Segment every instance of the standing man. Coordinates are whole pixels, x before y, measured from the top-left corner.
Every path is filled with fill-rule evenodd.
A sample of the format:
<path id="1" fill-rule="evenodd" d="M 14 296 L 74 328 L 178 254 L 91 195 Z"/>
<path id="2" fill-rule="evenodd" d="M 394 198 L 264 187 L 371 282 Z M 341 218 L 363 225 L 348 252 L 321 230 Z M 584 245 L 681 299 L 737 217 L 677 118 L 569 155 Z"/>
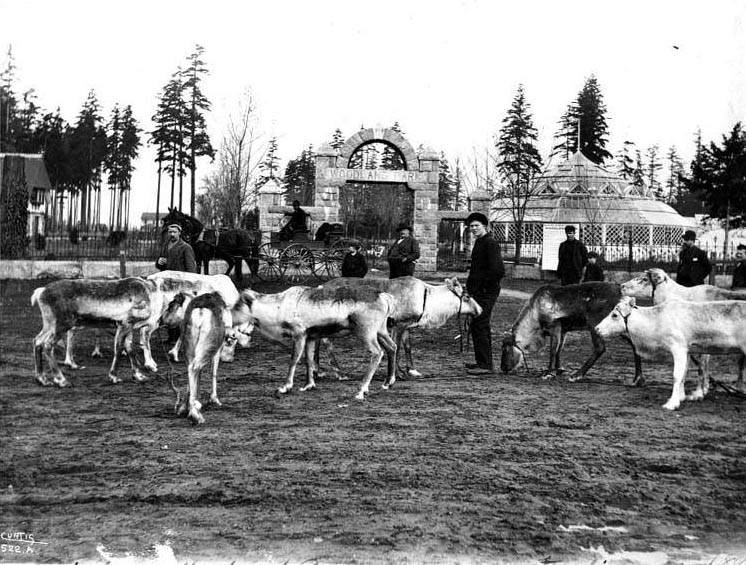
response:
<path id="1" fill-rule="evenodd" d="M 746 245 L 740 243 L 737 247 L 736 255 L 737 263 L 733 272 L 731 290 L 746 289 Z"/>
<path id="2" fill-rule="evenodd" d="M 191 246 L 180 237 L 182 228 L 179 224 L 170 224 L 167 229 L 168 231 L 168 240 L 162 248 L 159 256 L 156 261 L 155 266 L 160 270 L 172 270 L 196 273 L 197 269 L 194 252 Z"/>
<path id="3" fill-rule="evenodd" d="M 704 284 L 711 271 L 711 265 L 706 253 L 695 245 L 696 237 L 696 233 L 692 230 L 686 230 L 683 236 L 683 244 L 681 252 L 679 254 L 679 263 L 677 269 L 676 283 L 686 287 L 691 287 Z"/>
<path id="4" fill-rule="evenodd" d="M 500 283 L 505 271 L 498 242 L 488 230 L 489 221 L 483 213 L 474 212 L 467 217 L 467 224 L 472 234 L 476 239 L 472 248 L 470 269 L 466 284 L 467 290 L 484 311 L 472 320 L 471 329 L 475 360 L 475 364 L 467 363 L 467 373 L 471 375 L 489 375 L 494 374 L 494 368 L 492 352 L 491 319 L 492 310 L 500 293 Z"/>
<path id="5" fill-rule="evenodd" d="M 566 241 L 562 242 L 559 247 L 557 273 L 560 279 L 562 286 L 580 283 L 583 274 L 583 270 L 587 263 L 588 257 L 587 249 L 583 243 L 575 238 L 576 227 L 572 225 L 565 226 Z"/>
<path id="6" fill-rule="evenodd" d="M 387 258 L 389 265 L 389 278 L 393 279 L 404 276 L 410 276 L 414 275 L 415 265 L 416 260 L 420 258 L 420 250 L 419 243 L 412 235 L 412 227 L 405 224 L 401 224 L 397 227 L 398 239 L 391 246 L 388 251 Z"/>

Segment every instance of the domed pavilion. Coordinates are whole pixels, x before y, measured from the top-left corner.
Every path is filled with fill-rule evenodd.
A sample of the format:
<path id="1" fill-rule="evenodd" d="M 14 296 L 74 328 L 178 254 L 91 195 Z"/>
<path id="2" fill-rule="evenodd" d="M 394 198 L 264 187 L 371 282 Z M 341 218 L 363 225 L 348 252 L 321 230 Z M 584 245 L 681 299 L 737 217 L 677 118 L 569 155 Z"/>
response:
<path id="1" fill-rule="evenodd" d="M 684 230 L 695 227 L 695 220 L 678 214 L 672 207 L 654 198 L 646 185 L 640 186 L 632 184 L 613 172 L 592 162 L 579 151 L 546 173 L 537 184 L 535 192 L 526 205 L 523 230 L 524 234 L 521 257 L 540 259 L 544 269 L 556 269 L 556 253 L 560 242 L 565 239 L 564 226 L 572 224 L 578 228 L 578 236 L 590 250 L 598 251 L 607 262 L 628 257 L 630 246 L 637 256 L 667 255 L 676 251 Z M 513 203 L 505 196 L 492 203 L 491 218 L 498 240 L 514 243 L 516 227 L 512 212 Z"/>

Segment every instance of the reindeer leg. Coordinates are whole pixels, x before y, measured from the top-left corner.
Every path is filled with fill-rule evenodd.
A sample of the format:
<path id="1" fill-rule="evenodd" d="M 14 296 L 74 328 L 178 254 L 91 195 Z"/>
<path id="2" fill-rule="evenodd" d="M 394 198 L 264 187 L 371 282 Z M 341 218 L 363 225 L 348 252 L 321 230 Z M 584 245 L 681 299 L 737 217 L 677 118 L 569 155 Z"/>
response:
<path id="1" fill-rule="evenodd" d="M 212 389 L 210 399 L 210 404 L 217 406 L 223 406 L 219 399 L 217 395 L 217 376 L 220 360 L 220 350 L 214 356 L 212 362 Z"/>
<path id="2" fill-rule="evenodd" d="M 632 382 L 632 386 L 636 386 L 641 387 L 645 385 L 645 378 L 642 369 L 642 362 L 641 358 L 632 342 L 628 340 L 632 348 L 635 366 L 635 375 Z"/>
<path id="3" fill-rule="evenodd" d="M 316 388 L 315 380 L 318 370 L 315 361 L 315 353 L 317 349 L 318 341 L 317 339 L 307 339 L 305 346 L 307 380 L 306 385 L 299 390 L 304 391 L 311 390 Z"/>
<path id="4" fill-rule="evenodd" d="M 120 352 L 123 345 L 124 337 L 125 337 L 122 330 L 122 326 L 118 324 L 114 338 L 114 347 L 112 363 L 108 377 L 110 381 L 115 384 L 123 381 L 117 375 L 117 368 Z"/>
<path id="5" fill-rule="evenodd" d="M 412 357 L 411 336 L 409 328 L 405 328 L 401 334 L 401 345 L 404 349 L 403 354 L 404 354 L 407 366 L 407 375 L 416 378 L 422 376 L 422 373 L 415 368 Z"/>
<path id="6" fill-rule="evenodd" d="M 689 357 L 685 349 L 674 349 L 672 352 L 674 362 L 673 377 L 673 385 L 671 397 L 662 407 L 668 410 L 675 410 L 679 408 L 682 401 L 686 399 L 684 383 L 688 366 Z"/>
<path id="7" fill-rule="evenodd" d="M 93 351 L 91 352 L 90 357 L 95 358 L 102 358 L 103 356 L 101 350 L 101 340 L 102 330 L 99 328 L 95 328 L 95 343 Z"/>
<path id="8" fill-rule="evenodd" d="M 396 369 L 397 348 L 396 341 L 387 333 L 379 332 L 378 337 L 377 335 L 379 345 L 382 346 L 386 353 L 387 357 L 387 379 L 381 387 L 385 390 L 389 389 L 396 382 Z"/>
<path id="9" fill-rule="evenodd" d="M 195 424 L 204 424 L 204 418 L 201 413 L 202 404 L 199 400 L 200 382 L 202 367 L 203 366 L 198 358 L 193 360 L 189 363 L 188 370 L 189 393 L 188 410 L 187 417 Z"/>
<path id="10" fill-rule="evenodd" d="M 330 368 L 331 370 L 330 375 L 338 380 L 349 380 L 348 376 L 343 374 L 340 364 L 336 355 L 332 340 L 323 337 L 320 341 L 320 345 L 325 345 L 329 361 Z M 319 353 L 321 348 L 317 346 L 317 357 L 320 357 Z"/>
<path id="11" fill-rule="evenodd" d="M 136 330 L 130 326 L 125 329 L 126 337 L 124 341 L 124 345 L 125 351 L 130 361 L 130 363 L 133 373 L 133 379 L 137 382 L 144 382 L 148 380 L 148 377 L 142 373 L 140 364 L 137 355 L 136 344 L 134 340 Z"/>
<path id="12" fill-rule="evenodd" d="M 709 390 L 709 365 L 710 355 L 691 355 L 690 358 L 697 365 L 698 379 L 698 384 L 696 389 L 685 397 L 687 401 L 698 401 L 703 400 Z"/>
<path id="13" fill-rule="evenodd" d="M 601 355 L 605 352 L 606 348 L 604 340 L 594 330 L 590 330 L 591 337 L 593 346 L 593 350 L 590 357 L 585 362 L 581 368 L 567 379 L 571 382 L 577 381 L 584 377 L 587 372 L 595 363 Z"/>
<path id="14" fill-rule="evenodd" d="M 746 393 L 744 378 L 746 370 L 746 355 L 741 355 L 739 362 L 739 376 L 737 382 L 736 387 L 740 392 Z"/>
<path id="15" fill-rule="evenodd" d="M 140 328 L 140 334 L 141 344 L 143 351 L 144 367 L 153 372 L 157 372 L 158 368 L 156 363 L 152 356 L 152 352 L 150 343 L 152 334 L 157 328 L 157 322 L 154 324 L 148 323 Z M 179 343 L 177 340 L 177 346 Z"/>
<path id="16" fill-rule="evenodd" d="M 73 352 L 73 346 L 74 330 L 72 329 L 67 331 L 66 336 L 66 354 L 64 362 L 63 360 L 63 365 L 75 370 L 86 368 L 79 365 L 75 362 Z"/>
<path id="17" fill-rule="evenodd" d="M 305 349 L 306 335 L 295 336 L 293 343 L 290 363 L 287 376 L 286 383 L 276 391 L 280 394 L 286 394 L 292 390 L 295 374 L 299 360 Z"/>
<path id="18" fill-rule="evenodd" d="M 368 368 L 360 389 L 358 393 L 355 397 L 356 400 L 365 400 L 365 396 L 369 391 L 369 386 L 373 376 L 377 369 L 383 356 L 383 350 L 378 342 L 378 332 L 372 335 L 368 331 L 368 335 L 363 336 L 363 341 L 370 353 L 370 358 Z M 396 352 L 394 344 L 394 354 Z"/>
<path id="19" fill-rule="evenodd" d="M 548 370 L 542 375 L 542 379 L 547 380 L 555 377 L 555 372 L 559 372 L 559 351 L 561 347 L 563 335 L 560 324 L 556 324 L 550 331 L 549 362 Z"/>

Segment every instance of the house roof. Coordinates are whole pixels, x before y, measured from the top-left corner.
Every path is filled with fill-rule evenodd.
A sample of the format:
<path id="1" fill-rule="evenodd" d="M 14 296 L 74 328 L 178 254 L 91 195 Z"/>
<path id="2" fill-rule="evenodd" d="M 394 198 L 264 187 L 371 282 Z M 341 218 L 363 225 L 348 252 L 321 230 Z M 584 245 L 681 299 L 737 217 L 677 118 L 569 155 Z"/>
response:
<path id="1" fill-rule="evenodd" d="M 0 190 L 2 186 L 3 169 L 6 157 L 20 157 L 24 159 L 24 170 L 26 185 L 30 196 L 32 195 L 35 188 L 47 190 L 51 190 L 52 186 L 41 154 L 0 153 Z"/>
<path id="2" fill-rule="evenodd" d="M 652 197 L 649 188 L 644 184 L 640 186 L 634 185 L 615 173 L 591 161 L 580 152 L 576 152 L 567 159 L 559 163 L 542 176 L 536 187 L 536 193 L 542 195 L 586 194 L 594 195 L 615 196 Z"/>

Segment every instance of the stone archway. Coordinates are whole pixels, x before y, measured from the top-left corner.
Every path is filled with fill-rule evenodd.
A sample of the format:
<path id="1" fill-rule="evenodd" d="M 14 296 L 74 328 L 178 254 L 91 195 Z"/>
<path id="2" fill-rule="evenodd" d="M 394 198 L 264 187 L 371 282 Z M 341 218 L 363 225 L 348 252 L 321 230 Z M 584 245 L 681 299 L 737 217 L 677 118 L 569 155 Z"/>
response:
<path id="1" fill-rule="evenodd" d="M 388 128 L 369 128 L 361 130 L 351 137 L 337 150 L 325 143 L 316 153 L 316 184 L 314 208 L 323 210 L 323 217 L 330 222 L 340 222 L 339 211 L 340 188 L 349 182 L 382 183 L 401 183 L 413 192 L 414 207 L 413 216 L 413 229 L 422 249 L 418 267 L 418 271 L 434 271 L 436 267 L 438 214 L 439 156 L 434 150 L 429 149 L 416 153 L 412 146 L 400 133 Z M 398 150 L 404 160 L 405 170 L 365 169 L 348 169 L 351 156 L 362 146 L 373 142 L 382 142 Z"/>

